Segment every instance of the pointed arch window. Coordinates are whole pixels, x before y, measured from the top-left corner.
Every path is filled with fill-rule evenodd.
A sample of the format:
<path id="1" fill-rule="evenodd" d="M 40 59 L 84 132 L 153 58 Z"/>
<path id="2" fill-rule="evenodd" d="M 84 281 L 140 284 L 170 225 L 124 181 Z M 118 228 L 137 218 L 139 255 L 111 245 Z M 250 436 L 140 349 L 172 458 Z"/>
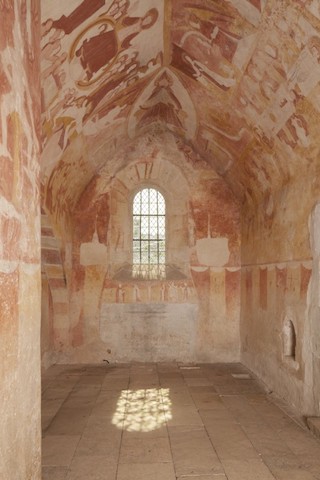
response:
<path id="1" fill-rule="evenodd" d="M 158 279 L 165 277 L 166 247 L 166 204 L 164 196 L 157 190 L 153 188 L 144 188 L 135 195 L 133 202 L 133 275 L 137 278 Z"/>

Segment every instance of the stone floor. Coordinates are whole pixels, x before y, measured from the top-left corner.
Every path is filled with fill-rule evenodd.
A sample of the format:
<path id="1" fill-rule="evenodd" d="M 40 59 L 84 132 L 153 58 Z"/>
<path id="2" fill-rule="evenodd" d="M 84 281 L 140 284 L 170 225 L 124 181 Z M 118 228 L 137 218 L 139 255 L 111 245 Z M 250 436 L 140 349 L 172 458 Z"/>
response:
<path id="1" fill-rule="evenodd" d="M 309 480 L 320 479 L 320 442 L 305 429 L 283 404 L 277 402 L 261 389 L 245 368 L 239 364 L 219 365 L 180 366 L 176 364 L 133 364 L 114 366 L 56 366 L 49 369 L 43 380 L 43 480 L 285 480 Z"/>

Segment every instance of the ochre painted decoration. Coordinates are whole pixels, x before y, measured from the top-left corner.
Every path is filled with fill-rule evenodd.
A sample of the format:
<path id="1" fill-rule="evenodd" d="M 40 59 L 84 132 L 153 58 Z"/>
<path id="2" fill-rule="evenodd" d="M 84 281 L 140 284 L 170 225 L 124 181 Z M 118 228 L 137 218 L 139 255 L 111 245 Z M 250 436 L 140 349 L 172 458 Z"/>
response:
<path id="1" fill-rule="evenodd" d="M 174 132 L 189 139 L 193 139 L 196 133 L 197 125 L 197 114 L 192 101 L 187 91 L 174 73 L 168 69 L 164 69 L 150 83 L 146 88 L 133 107 L 130 115 L 128 128 L 130 137 L 133 139 L 137 131 L 146 130 L 151 124 L 161 123 L 165 125 Z"/>
<path id="2" fill-rule="evenodd" d="M 153 329 L 161 318 L 172 335 L 163 356 L 194 351 L 204 360 L 237 360 L 242 356 L 270 379 L 272 371 L 292 370 L 287 384 L 277 383 L 279 393 L 291 392 L 297 406 L 310 396 L 300 388 L 305 370 L 311 373 L 319 342 L 316 314 L 319 305 L 318 256 L 311 233 L 312 211 L 319 200 L 320 98 L 320 13 L 318 0 L 277 1 L 255 0 L 170 0 L 163 2 L 155 0 L 72 0 L 67 4 L 42 0 L 41 82 L 42 128 L 41 188 L 46 287 L 49 292 L 48 317 L 55 348 L 75 358 L 96 360 L 109 349 L 118 356 L 123 345 L 142 342 L 141 328 L 151 311 Z M 14 21 L 9 14 L 6 29 L 9 49 L 1 47 L 1 167 L 5 173 L 1 185 L 2 228 L 7 248 L 0 247 L 7 262 L 15 259 L 17 248 L 28 259 L 31 241 L 24 233 L 30 223 L 18 203 L 22 183 L 26 194 L 37 190 L 33 177 L 22 175 L 17 165 L 22 148 L 27 163 L 34 154 L 33 134 L 38 125 L 29 122 L 33 106 L 21 75 L 22 108 L 12 108 L 17 99 L 12 84 L 20 91 L 10 67 L 15 39 Z M 131 199 L 142 186 L 153 186 L 168 197 L 168 278 L 155 278 L 134 278 L 134 272 L 147 271 L 144 267 L 132 269 Z M 298 310 L 295 323 L 297 338 L 294 365 L 283 361 L 281 334 L 285 312 L 293 305 Z M 182 345 L 174 349 L 178 333 L 171 320 L 177 315 L 186 319 Z M 128 311 L 139 327 L 127 323 Z M 151 348 L 142 350 L 152 360 Z"/>

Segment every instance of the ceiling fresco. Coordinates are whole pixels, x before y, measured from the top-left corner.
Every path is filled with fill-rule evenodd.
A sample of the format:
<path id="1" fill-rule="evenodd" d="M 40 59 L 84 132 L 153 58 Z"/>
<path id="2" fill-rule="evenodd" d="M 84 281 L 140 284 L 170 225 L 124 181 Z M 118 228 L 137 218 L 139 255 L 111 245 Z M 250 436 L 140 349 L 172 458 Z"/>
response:
<path id="1" fill-rule="evenodd" d="M 47 192 L 55 177 L 61 180 L 63 168 L 68 170 L 67 178 L 70 198 L 79 196 L 94 174 L 109 161 L 117 169 L 112 158 L 114 152 L 160 126 L 172 134 L 180 151 L 188 152 L 204 161 L 226 180 L 240 201 L 254 202 L 265 198 L 299 174 L 318 171 L 320 106 L 320 8 L 318 0 L 113 0 L 70 0 L 66 3 L 42 0 L 42 145 L 42 190 Z M 74 182 L 76 191 L 72 191 L 73 177 L 78 177 Z"/>

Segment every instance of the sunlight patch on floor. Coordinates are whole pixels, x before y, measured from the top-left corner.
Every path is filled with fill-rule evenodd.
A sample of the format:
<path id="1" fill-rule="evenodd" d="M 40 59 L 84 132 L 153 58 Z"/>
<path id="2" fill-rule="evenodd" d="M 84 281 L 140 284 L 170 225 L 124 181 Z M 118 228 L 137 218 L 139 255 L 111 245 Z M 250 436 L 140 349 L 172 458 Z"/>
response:
<path id="1" fill-rule="evenodd" d="M 171 409 L 171 404 L 169 394 L 169 389 L 162 389 L 153 388 L 151 389 L 127 390 L 122 391 L 117 404 L 117 408 L 112 420 L 112 424 L 129 432 L 149 432 L 160 428 L 166 424 L 166 422 L 172 418 Z"/>

